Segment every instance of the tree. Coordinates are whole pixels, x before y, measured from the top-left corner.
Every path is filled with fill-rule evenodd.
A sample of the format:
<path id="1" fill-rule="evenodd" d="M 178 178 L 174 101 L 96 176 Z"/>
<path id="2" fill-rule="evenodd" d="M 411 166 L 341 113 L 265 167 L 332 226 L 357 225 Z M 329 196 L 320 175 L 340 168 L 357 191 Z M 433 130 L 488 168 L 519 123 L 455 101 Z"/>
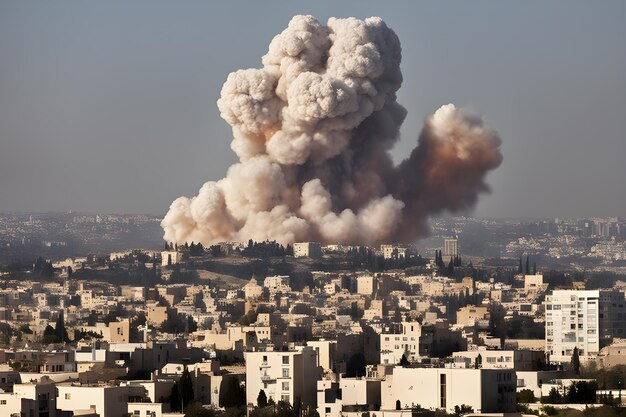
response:
<path id="1" fill-rule="evenodd" d="M 212 417 L 216 416 L 215 411 L 205 408 L 197 401 L 194 401 L 184 408 L 184 413 L 185 417 Z"/>
<path id="2" fill-rule="evenodd" d="M 409 362 L 406 356 L 406 354 L 407 353 L 403 354 L 400 360 L 399 365 L 403 367 L 405 367 L 409 365 Z"/>
<path id="3" fill-rule="evenodd" d="M 346 377 L 361 377 L 365 375 L 365 371 L 366 365 L 365 356 L 361 352 L 353 354 L 349 359 L 346 365 Z"/>
<path id="4" fill-rule="evenodd" d="M 575 347 L 573 351 L 572 357 L 571 360 L 571 367 L 573 371 L 574 371 L 576 375 L 580 375 L 580 362 L 579 351 L 578 347 Z"/>
<path id="5" fill-rule="evenodd" d="M 522 257 L 520 256 L 518 268 L 518 274 L 522 274 L 523 273 L 522 262 Z"/>
<path id="6" fill-rule="evenodd" d="M 23 324 L 19 327 L 19 331 L 26 334 L 33 334 L 33 332 L 30 328 L 28 324 Z"/>
<path id="7" fill-rule="evenodd" d="M 181 402 L 180 400 L 178 387 L 178 383 L 175 383 L 172 387 L 172 389 L 170 395 L 170 408 L 172 412 L 181 411 L 180 406 Z"/>
<path id="8" fill-rule="evenodd" d="M 221 404 L 220 405 L 226 408 L 235 407 L 245 405 L 246 400 L 246 396 L 245 391 L 237 378 L 230 378 L 224 390 L 219 394 L 224 396 L 220 399 Z"/>
<path id="9" fill-rule="evenodd" d="M 473 408 L 471 406 L 464 404 L 460 405 L 462 406 L 455 405 L 454 408 L 454 410 L 457 415 L 462 415 L 472 413 L 474 412 Z"/>
<path id="10" fill-rule="evenodd" d="M 65 328 L 64 317 L 64 311 L 61 309 L 59 312 L 56 323 L 55 328 L 55 334 L 59 342 L 63 342 L 67 343 L 69 342 L 69 338 L 67 332 Z"/>
<path id="11" fill-rule="evenodd" d="M 529 258 L 528 254 L 526 260 L 526 274 L 529 275 L 530 275 Z"/>
<path id="12" fill-rule="evenodd" d="M 453 258 L 451 257 L 447 268 L 447 272 L 449 276 L 452 276 L 454 273 L 454 267 Z"/>
<path id="13" fill-rule="evenodd" d="M 401 410 L 401 404 L 400 400 L 396 400 L 395 407 L 396 410 Z"/>
<path id="14" fill-rule="evenodd" d="M 259 408 L 263 408 L 267 406 L 268 404 L 267 397 L 265 392 L 262 388 L 259 392 L 257 399 L 257 405 Z"/>
<path id="15" fill-rule="evenodd" d="M 536 400 L 534 393 L 531 389 L 524 389 L 522 390 L 517 392 L 517 402 L 526 404 L 530 403 L 534 403 Z"/>
<path id="16" fill-rule="evenodd" d="M 182 404 L 182 409 L 193 401 L 194 397 L 193 383 L 191 377 L 190 373 L 186 365 L 185 366 L 183 372 L 179 381 L 178 382 L 179 396 L 181 400 Z"/>
<path id="17" fill-rule="evenodd" d="M 193 402 L 194 398 L 193 384 L 191 378 L 191 377 L 186 365 L 179 381 L 174 384 L 170 396 L 170 406 L 172 411 L 178 411 L 185 410 L 185 407 Z"/>

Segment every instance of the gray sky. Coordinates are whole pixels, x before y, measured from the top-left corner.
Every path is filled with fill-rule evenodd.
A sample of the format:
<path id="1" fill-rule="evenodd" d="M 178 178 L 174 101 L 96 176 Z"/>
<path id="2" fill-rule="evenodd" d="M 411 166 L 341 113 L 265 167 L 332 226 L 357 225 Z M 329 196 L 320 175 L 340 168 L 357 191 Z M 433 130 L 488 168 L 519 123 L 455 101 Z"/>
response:
<path id="1" fill-rule="evenodd" d="M 398 162 L 412 150 L 425 117 L 447 102 L 476 109 L 502 134 L 504 163 L 488 177 L 494 193 L 483 197 L 474 214 L 486 217 L 561 217 L 626 215 L 626 1 L 477 2 L 418 2 L 346 1 L 338 2 L 250 1 L 197 2 L 123 1 L 0 1 L 0 211 L 76 211 L 165 213 L 173 198 L 195 194 L 204 181 L 221 178 L 236 159 L 230 148 L 230 128 L 220 117 L 215 103 L 228 72 L 241 68 L 258 67 L 272 37 L 284 28 L 293 14 L 312 14 L 323 22 L 330 16 L 382 17 L 402 41 L 404 83 L 398 99 L 408 110 L 401 141 L 392 152 Z"/>

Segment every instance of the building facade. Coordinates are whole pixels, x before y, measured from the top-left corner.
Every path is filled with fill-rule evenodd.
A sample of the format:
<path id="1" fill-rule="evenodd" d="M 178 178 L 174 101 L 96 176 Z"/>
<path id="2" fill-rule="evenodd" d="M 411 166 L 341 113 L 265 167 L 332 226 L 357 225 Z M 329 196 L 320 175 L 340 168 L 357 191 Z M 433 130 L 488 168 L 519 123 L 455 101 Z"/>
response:
<path id="1" fill-rule="evenodd" d="M 601 348 L 611 343 L 614 337 L 623 338 L 626 334 L 626 318 L 624 293 L 619 291 L 589 290 L 554 290 L 551 295 L 547 295 L 545 300 L 546 314 L 546 332 L 545 339 L 546 353 L 550 355 L 550 362 L 570 362 L 574 348 L 578 348 L 579 355 L 583 359 L 597 356 Z"/>

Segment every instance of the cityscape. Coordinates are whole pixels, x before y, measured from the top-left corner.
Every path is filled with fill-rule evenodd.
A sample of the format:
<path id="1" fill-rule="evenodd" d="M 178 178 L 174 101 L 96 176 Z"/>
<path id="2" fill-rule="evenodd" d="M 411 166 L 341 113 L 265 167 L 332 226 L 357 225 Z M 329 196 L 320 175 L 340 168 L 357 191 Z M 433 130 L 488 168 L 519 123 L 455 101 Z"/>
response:
<path id="1" fill-rule="evenodd" d="M 554 2 L 543 10 L 514 3 L 380 4 L 364 2 L 289 4 L 273 0 L 254 6 L 245 2 L 138 2 L 0 4 L 0 417 L 626 417 L 626 211 L 624 117 L 626 102 L 625 4 L 607 2 L 605 10 L 582 2 Z"/>

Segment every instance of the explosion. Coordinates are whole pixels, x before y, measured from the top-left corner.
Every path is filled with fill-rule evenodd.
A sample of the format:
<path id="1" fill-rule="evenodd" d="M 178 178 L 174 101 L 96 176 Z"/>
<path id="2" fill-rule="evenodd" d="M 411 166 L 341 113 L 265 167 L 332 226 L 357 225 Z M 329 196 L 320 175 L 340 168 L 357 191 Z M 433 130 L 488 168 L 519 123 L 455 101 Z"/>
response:
<path id="1" fill-rule="evenodd" d="M 474 113 L 450 104 L 444 105 L 426 120 L 416 147 L 407 159 L 395 166 L 388 152 L 397 140 L 406 111 L 396 100 L 396 93 L 402 83 L 400 43 L 395 33 L 378 16 L 363 20 L 330 18 L 324 26 L 312 16 L 294 16 L 286 29 L 271 41 L 267 54 L 262 58 L 263 68 L 239 70 L 230 74 L 224 84 L 217 104 L 222 116 L 233 128 L 231 147 L 240 160 L 230 167 L 225 178 L 205 183 L 195 198 L 181 197 L 175 200 L 161 223 L 166 242 L 200 242 L 207 246 L 222 241 L 274 240 L 282 244 L 304 241 L 372 245 L 388 242 L 412 242 L 428 233 L 427 218 L 443 211 L 456 212 L 473 207 L 479 194 L 490 190 L 484 180 L 487 172 L 498 167 L 502 161 L 499 136 Z"/>

